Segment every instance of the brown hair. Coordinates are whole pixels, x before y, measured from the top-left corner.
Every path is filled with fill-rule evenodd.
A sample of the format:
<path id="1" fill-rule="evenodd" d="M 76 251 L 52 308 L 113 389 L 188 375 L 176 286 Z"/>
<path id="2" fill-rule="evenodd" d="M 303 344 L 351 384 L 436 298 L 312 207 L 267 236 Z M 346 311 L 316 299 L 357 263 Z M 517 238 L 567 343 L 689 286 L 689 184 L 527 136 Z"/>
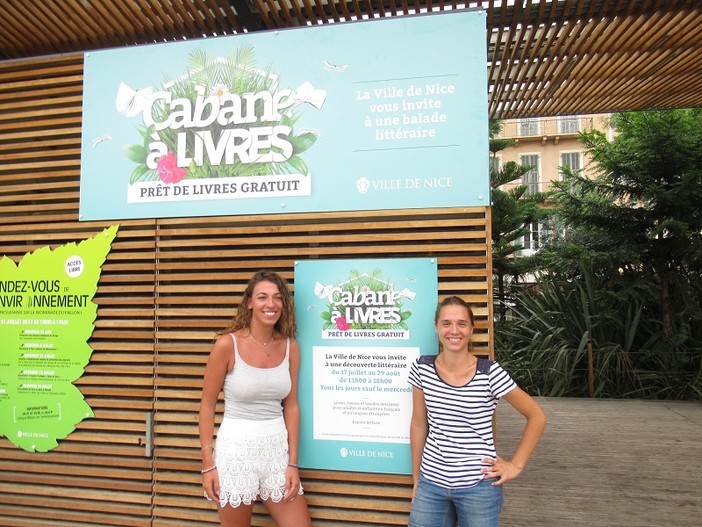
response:
<path id="1" fill-rule="evenodd" d="M 470 305 L 466 301 L 461 298 L 457 296 L 448 296 L 438 304 L 435 313 L 434 322 L 435 326 L 438 322 L 440 312 L 443 307 L 451 305 L 456 305 L 464 307 L 468 313 L 471 326 L 474 326 L 474 314 Z"/>
<path id="2" fill-rule="evenodd" d="M 296 333 L 296 321 L 292 296 L 287 281 L 276 273 L 272 271 L 263 270 L 256 273 L 250 278 L 236 313 L 230 325 L 226 328 L 217 332 L 217 337 L 229 333 L 246 328 L 250 328 L 251 320 L 251 311 L 247 308 L 248 302 L 252 299 L 254 288 L 258 283 L 266 281 L 273 283 L 277 286 L 282 298 L 283 309 L 281 316 L 275 325 L 275 330 L 285 337 L 293 338 Z"/>

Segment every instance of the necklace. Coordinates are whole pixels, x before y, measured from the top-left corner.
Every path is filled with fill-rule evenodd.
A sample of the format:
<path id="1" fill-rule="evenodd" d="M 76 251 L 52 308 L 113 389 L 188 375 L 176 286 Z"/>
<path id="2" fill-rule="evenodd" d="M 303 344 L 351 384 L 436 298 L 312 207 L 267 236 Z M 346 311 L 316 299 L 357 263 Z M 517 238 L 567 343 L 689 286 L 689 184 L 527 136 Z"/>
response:
<path id="1" fill-rule="evenodd" d="M 268 342 L 264 342 L 263 344 L 259 343 L 253 335 L 249 329 L 249 336 L 253 341 L 259 348 L 266 348 L 274 339 L 274 334 L 271 334 L 271 336 Z M 267 356 L 270 356 L 269 352 L 264 349 L 264 353 L 265 352 Z"/>

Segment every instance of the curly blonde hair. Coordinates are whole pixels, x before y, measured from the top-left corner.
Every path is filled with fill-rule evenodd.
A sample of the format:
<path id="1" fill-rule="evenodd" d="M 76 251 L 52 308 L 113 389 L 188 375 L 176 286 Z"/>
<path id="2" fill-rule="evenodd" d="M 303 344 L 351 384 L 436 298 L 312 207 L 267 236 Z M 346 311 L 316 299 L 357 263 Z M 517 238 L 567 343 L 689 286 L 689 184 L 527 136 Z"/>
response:
<path id="1" fill-rule="evenodd" d="M 249 329 L 251 324 L 252 314 L 247 306 L 253 295 L 254 288 L 258 283 L 266 281 L 273 283 L 277 286 L 281 296 L 283 307 L 281 315 L 273 328 L 285 337 L 294 338 L 297 330 L 293 299 L 287 281 L 279 275 L 272 271 L 264 270 L 256 273 L 250 278 L 236 313 L 230 325 L 216 334 L 216 338 L 224 334 L 230 333 L 244 328 Z"/>

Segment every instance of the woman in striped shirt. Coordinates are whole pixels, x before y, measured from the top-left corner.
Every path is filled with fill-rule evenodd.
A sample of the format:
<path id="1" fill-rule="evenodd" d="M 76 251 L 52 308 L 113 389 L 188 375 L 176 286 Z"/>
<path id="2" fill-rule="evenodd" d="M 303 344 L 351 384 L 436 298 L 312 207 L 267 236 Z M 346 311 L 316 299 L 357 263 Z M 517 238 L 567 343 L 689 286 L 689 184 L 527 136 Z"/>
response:
<path id="1" fill-rule="evenodd" d="M 442 301 L 436 309 L 435 326 L 441 347 L 440 355 L 422 356 L 413 363 L 409 375 L 409 381 L 413 388 L 413 410 L 410 435 L 414 487 L 409 527 L 484 527 L 497 527 L 503 499 L 501 485 L 515 478 L 521 473 L 540 439 L 546 424 L 546 416 L 538 404 L 520 388 L 498 363 L 472 355 L 470 347 L 474 318 L 470 305 L 454 295 Z M 499 398 L 503 398 L 526 418 L 526 425 L 516 452 L 510 461 L 497 456 L 493 440 L 492 417 Z"/>

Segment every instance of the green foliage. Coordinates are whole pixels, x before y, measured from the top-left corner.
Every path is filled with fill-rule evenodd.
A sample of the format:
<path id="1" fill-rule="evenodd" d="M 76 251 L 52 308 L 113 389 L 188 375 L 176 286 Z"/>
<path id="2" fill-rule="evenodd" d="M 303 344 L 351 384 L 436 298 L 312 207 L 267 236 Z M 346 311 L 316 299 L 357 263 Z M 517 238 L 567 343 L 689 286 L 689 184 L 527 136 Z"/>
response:
<path id="1" fill-rule="evenodd" d="M 553 196 L 557 216 L 565 229 L 565 235 L 543 248 L 535 259 L 539 266 L 540 282 L 530 290 L 513 290 L 509 319 L 496 324 L 496 347 L 501 361 L 514 370 L 529 390 L 546 395 L 587 395 L 587 344 L 593 349 L 594 395 L 602 397 L 702 398 L 702 199 L 702 110 L 676 110 L 619 114 L 612 118 L 619 135 L 611 141 L 599 130 L 582 134 L 582 139 L 595 171 L 594 178 L 564 170 L 564 181 L 555 184 Z"/>
<path id="2" fill-rule="evenodd" d="M 524 289 L 514 294 L 518 306 L 512 309 L 508 320 L 496 323 L 496 348 L 500 362 L 515 375 L 520 385 L 531 393 L 549 396 L 588 396 L 588 344 L 592 345 L 593 397 L 623 397 L 680 399 L 699 398 L 702 393 L 702 381 L 700 377 L 699 338 L 695 347 L 670 346 L 663 333 L 661 325 L 647 317 L 646 308 L 637 297 L 611 291 L 608 280 L 586 271 L 579 281 L 562 281 L 551 277 L 541 282 L 535 290 Z"/>
<path id="3" fill-rule="evenodd" d="M 622 114 L 612 117 L 620 135 L 610 142 L 602 132 L 594 131 L 582 134 L 585 149 L 594 162 L 597 177 L 587 178 L 580 174 L 567 173 L 564 181 L 557 184 L 554 196 L 558 204 L 559 214 L 566 226 L 589 233 L 600 242 L 594 250 L 605 251 L 615 248 L 623 265 L 641 265 L 659 275 L 669 268 L 678 269 L 692 265 L 697 269 L 702 268 L 700 245 L 702 241 L 702 152 L 702 110 L 677 110 Z"/>
<path id="4" fill-rule="evenodd" d="M 496 346 L 501 362 L 514 372 L 528 372 L 528 376 L 521 375 L 521 384 L 530 392 L 550 396 L 588 396 L 588 344 L 592 345 L 594 360 L 595 396 L 623 396 L 637 392 L 640 386 L 632 353 L 635 344 L 643 344 L 650 349 L 659 337 L 657 332 L 641 326 L 642 306 L 634 299 L 628 299 L 609 291 L 605 280 L 586 272 L 580 281 L 561 281 L 552 277 L 545 278 L 535 289 L 525 289 L 515 292 L 516 307 L 510 310 L 509 320 L 498 324 Z"/>
<path id="5" fill-rule="evenodd" d="M 541 221 L 551 213 L 545 205 L 548 196 L 544 193 L 529 194 L 527 185 L 517 184 L 504 191 L 501 187 L 519 181 L 532 167 L 518 164 L 514 162 L 508 162 L 498 169 L 492 163 L 490 174 L 491 198 L 491 210 L 492 265 L 496 284 L 495 298 L 498 302 L 497 317 L 503 316 L 508 299 L 506 284 L 507 280 L 515 280 L 534 269 L 533 260 L 527 257 L 516 258 L 516 253 L 523 249 L 522 238 L 529 234 L 531 223 Z M 494 137 L 501 129 L 501 121 L 490 120 L 490 150 L 492 155 L 514 144 L 514 140 L 498 139 Z"/>

